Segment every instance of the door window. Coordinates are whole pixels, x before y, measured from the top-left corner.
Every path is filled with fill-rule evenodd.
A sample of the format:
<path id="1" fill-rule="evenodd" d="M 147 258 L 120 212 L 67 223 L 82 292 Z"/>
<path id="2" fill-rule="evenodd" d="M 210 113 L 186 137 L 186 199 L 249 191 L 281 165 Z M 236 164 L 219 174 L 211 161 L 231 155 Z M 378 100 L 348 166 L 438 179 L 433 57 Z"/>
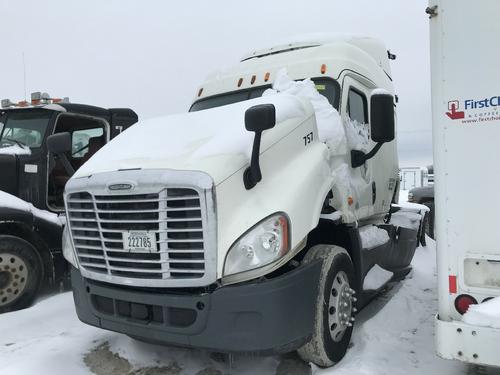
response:
<path id="1" fill-rule="evenodd" d="M 101 138 L 103 135 L 103 128 L 94 128 L 90 129 L 78 130 L 72 133 L 72 158 L 83 158 L 89 151 L 89 144 L 93 138 Z"/>
<path id="2" fill-rule="evenodd" d="M 364 124 L 368 123 L 367 103 L 366 96 L 358 91 L 352 88 L 349 90 L 348 97 L 347 110 L 351 120 L 356 121 L 360 124 Z"/>

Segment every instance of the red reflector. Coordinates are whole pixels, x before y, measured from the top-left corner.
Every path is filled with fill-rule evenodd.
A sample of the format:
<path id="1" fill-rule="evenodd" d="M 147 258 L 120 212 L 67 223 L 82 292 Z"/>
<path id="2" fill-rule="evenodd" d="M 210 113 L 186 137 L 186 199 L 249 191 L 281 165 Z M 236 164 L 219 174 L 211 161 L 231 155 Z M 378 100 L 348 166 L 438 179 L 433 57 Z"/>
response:
<path id="1" fill-rule="evenodd" d="M 457 280 L 456 276 L 453 275 L 449 275 L 449 293 L 452 294 L 456 294 L 457 292 Z"/>
<path id="2" fill-rule="evenodd" d="M 458 312 L 462 315 L 466 313 L 469 308 L 470 305 L 477 304 L 477 303 L 476 299 L 471 296 L 467 295 L 461 295 L 455 299 L 455 307 Z"/>
<path id="3" fill-rule="evenodd" d="M 322 64 L 321 67 L 321 74 L 325 74 L 326 72 L 326 68 L 327 70 L 326 64 Z"/>

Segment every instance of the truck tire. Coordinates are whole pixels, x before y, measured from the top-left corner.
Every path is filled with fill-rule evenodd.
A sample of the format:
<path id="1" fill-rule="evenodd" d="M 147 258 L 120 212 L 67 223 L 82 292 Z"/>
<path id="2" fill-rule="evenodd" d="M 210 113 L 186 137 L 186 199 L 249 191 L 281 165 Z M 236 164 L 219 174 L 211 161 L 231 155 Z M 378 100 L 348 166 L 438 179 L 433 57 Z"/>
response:
<path id="1" fill-rule="evenodd" d="M 41 284 L 43 276 L 43 266 L 39 255 L 34 247 L 28 242 L 16 236 L 4 235 L 0 235 L 0 313 L 22 309 L 29 306 L 35 298 Z"/>
<path id="2" fill-rule="evenodd" d="M 342 359 L 346 352 L 350 342 L 353 326 L 356 300 L 354 296 L 355 292 L 352 288 L 355 283 L 354 267 L 351 258 L 345 249 L 332 245 L 316 245 L 310 249 L 304 258 L 303 263 L 305 264 L 318 260 L 323 260 L 318 288 L 318 297 L 316 303 L 316 309 L 313 333 L 311 340 L 299 349 L 298 353 L 302 359 L 322 367 L 330 367 Z"/>
<path id="3" fill-rule="evenodd" d="M 434 233 L 434 224 L 435 214 L 434 205 L 434 201 L 427 201 L 423 203 L 423 204 L 428 207 L 430 211 L 427 213 L 425 223 L 425 232 L 429 237 L 433 239 L 435 238 Z"/>

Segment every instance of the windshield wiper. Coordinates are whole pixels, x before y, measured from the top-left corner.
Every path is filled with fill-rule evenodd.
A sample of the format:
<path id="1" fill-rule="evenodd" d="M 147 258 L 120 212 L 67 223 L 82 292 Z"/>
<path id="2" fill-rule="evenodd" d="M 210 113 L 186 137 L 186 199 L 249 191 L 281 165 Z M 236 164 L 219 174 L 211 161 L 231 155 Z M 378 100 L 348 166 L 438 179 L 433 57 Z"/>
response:
<path id="1" fill-rule="evenodd" d="M 11 142 L 15 142 L 18 145 L 22 147 L 29 147 L 26 144 L 18 140 L 10 138 L 5 137 L 3 138 L 2 139 L 2 140 L 6 140 Z"/>

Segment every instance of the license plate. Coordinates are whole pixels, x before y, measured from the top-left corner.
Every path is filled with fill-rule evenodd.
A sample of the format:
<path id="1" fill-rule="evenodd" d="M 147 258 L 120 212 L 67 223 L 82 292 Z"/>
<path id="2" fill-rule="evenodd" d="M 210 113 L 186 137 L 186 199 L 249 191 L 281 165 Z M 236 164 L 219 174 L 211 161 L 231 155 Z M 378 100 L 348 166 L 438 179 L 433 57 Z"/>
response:
<path id="1" fill-rule="evenodd" d="M 156 237 L 155 233 L 144 231 L 132 231 L 128 232 L 123 232 L 124 249 L 130 252 L 157 252 Z"/>

